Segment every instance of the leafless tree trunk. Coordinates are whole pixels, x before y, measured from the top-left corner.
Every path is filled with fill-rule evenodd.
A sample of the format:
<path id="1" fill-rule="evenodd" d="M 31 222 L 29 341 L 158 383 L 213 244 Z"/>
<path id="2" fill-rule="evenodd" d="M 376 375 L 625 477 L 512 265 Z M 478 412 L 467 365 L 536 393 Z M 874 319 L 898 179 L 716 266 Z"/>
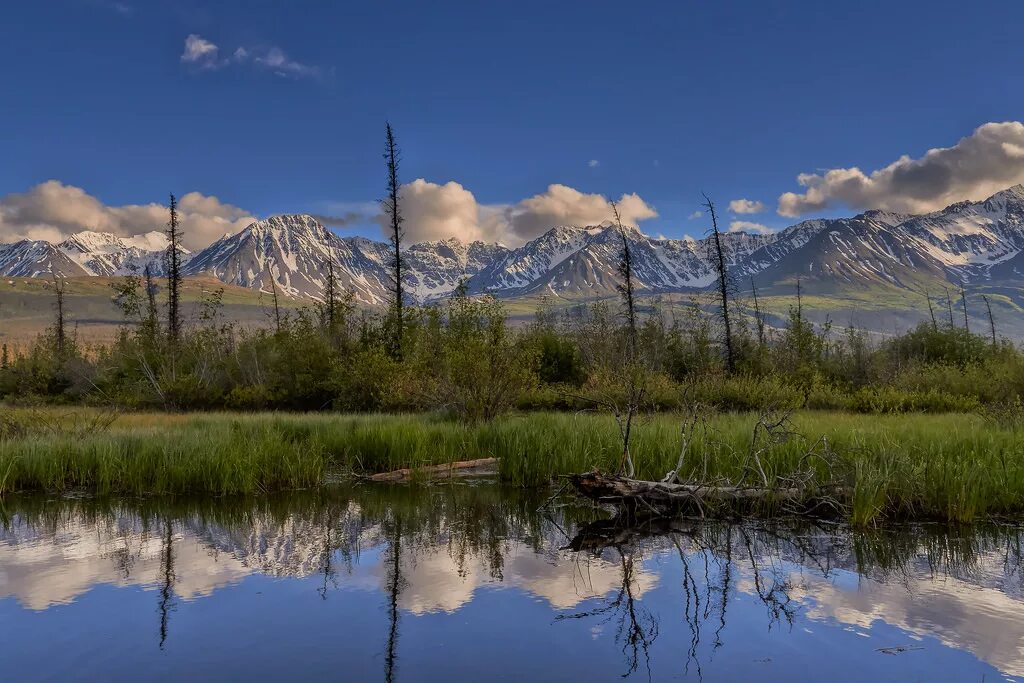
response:
<path id="1" fill-rule="evenodd" d="M 949 326 L 950 330 L 954 330 L 955 326 L 952 307 L 952 303 L 948 288 L 944 287 L 945 296 L 947 305 L 949 320 Z"/>
<path id="2" fill-rule="evenodd" d="M 963 282 L 960 282 L 960 290 L 963 310 L 964 324 L 964 328 L 966 332 L 970 333 L 969 326 L 968 317 L 967 302 Z"/>
<path id="3" fill-rule="evenodd" d="M 56 351 L 59 357 L 63 357 L 66 349 L 66 331 L 65 320 L 64 299 L 65 287 L 66 283 L 63 277 L 52 272 L 53 285 L 55 296 L 55 303 L 56 315 L 54 323 L 54 340 Z"/>
<path id="4" fill-rule="evenodd" d="M 618 271 L 623 281 L 617 286 L 622 296 L 627 318 L 627 345 L 625 369 L 627 382 L 627 394 L 625 415 L 616 407 L 613 411 L 619 424 L 623 445 L 623 452 L 619 471 L 633 473 L 635 469 L 630 450 L 630 444 L 634 421 L 639 411 L 645 390 L 638 350 L 638 328 L 634 293 L 633 264 L 632 254 L 628 237 L 622 225 L 617 203 L 611 202 L 616 225 L 623 245 Z"/>
<path id="5" fill-rule="evenodd" d="M 993 348 L 997 347 L 997 336 L 996 327 L 989 298 L 985 295 L 983 295 L 983 299 L 986 306 L 988 316 L 990 325 L 991 339 Z"/>
<path id="6" fill-rule="evenodd" d="M 759 301 L 757 292 L 753 277 L 751 275 L 750 279 L 752 290 L 755 318 L 757 330 L 759 346 L 764 346 L 765 342 L 765 317 L 759 306 Z"/>
<path id="7" fill-rule="evenodd" d="M 637 350 L 638 326 L 635 306 L 633 272 L 633 263 L 631 250 L 627 234 L 622 225 L 616 201 L 611 201 L 611 205 L 619 234 L 622 241 L 622 251 L 618 271 L 623 280 L 617 287 L 622 296 L 627 316 L 628 351 L 630 363 L 634 360 Z"/>
<path id="8" fill-rule="evenodd" d="M 729 313 L 729 285 L 727 269 L 720 233 L 717 224 L 717 219 L 714 204 L 705 193 L 705 206 L 710 214 L 712 221 L 715 253 L 713 262 L 717 274 L 720 299 L 720 313 L 723 323 L 724 335 L 723 339 L 726 353 L 726 363 L 727 373 L 732 374 L 735 370 L 735 361 L 732 336 L 731 323 Z"/>
<path id="9" fill-rule="evenodd" d="M 932 325 L 933 331 L 938 332 L 938 326 L 935 313 L 931 299 L 926 288 L 923 293 L 926 300 L 927 304 Z"/>
<path id="10" fill-rule="evenodd" d="M 279 303 L 276 285 L 276 280 L 272 271 L 271 265 L 268 262 L 267 267 L 268 276 L 272 289 L 272 299 L 274 312 L 275 328 L 275 333 L 280 334 L 281 330 L 281 316 L 279 307 Z"/>
<path id="11" fill-rule="evenodd" d="M 404 258 L 402 252 L 402 241 L 404 234 L 402 227 L 403 218 L 400 206 L 400 185 L 398 175 L 400 154 L 390 122 L 386 126 L 386 147 L 384 155 L 387 165 L 387 196 L 382 202 L 385 214 L 388 218 L 390 232 L 389 239 L 392 250 L 392 271 L 394 327 L 392 341 L 392 352 L 396 358 L 400 358 L 402 353 L 402 340 L 404 328 L 404 297 L 403 286 Z"/>

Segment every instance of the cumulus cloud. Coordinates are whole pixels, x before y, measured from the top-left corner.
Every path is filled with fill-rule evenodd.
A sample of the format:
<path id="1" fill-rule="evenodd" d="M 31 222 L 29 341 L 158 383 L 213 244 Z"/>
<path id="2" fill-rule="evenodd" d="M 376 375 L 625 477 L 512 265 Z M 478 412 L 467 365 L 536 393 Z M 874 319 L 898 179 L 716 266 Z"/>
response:
<path id="1" fill-rule="evenodd" d="M 755 214 L 763 212 L 766 208 L 764 202 L 742 198 L 730 201 L 729 206 L 730 211 L 737 214 Z"/>
<path id="2" fill-rule="evenodd" d="M 411 241 L 442 239 L 455 237 L 465 242 L 476 240 L 504 243 L 509 246 L 518 246 L 559 225 L 595 225 L 610 222 L 612 215 L 611 204 L 601 195 L 583 193 L 566 185 L 552 184 L 544 192 L 509 205 L 480 205 L 470 191 L 454 180 L 442 185 L 418 179 L 403 186 L 401 192 L 406 237 Z M 619 200 L 619 209 L 623 222 L 632 224 L 657 216 L 657 212 L 636 194 L 625 194 Z M 379 216 L 383 228 L 385 221 Z"/>
<path id="3" fill-rule="evenodd" d="M 595 168 L 599 166 L 600 164 L 599 160 L 595 159 L 590 159 L 587 165 L 591 168 Z"/>
<path id="4" fill-rule="evenodd" d="M 43 239 L 56 242 L 83 230 L 106 232 L 125 237 L 165 230 L 168 217 L 167 207 L 161 204 L 109 206 L 77 187 L 52 180 L 40 184 L 23 193 L 12 193 L 0 198 L 0 242 L 11 242 L 23 239 Z M 235 233 L 256 220 L 249 212 L 198 192 L 189 192 L 179 198 L 179 215 L 184 236 L 183 245 L 192 250 L 203 248 L 227 233 Z"/>
<path id="5" fill-rule="evenodd" d="M 703 211 L 699 210 L 697 210 L 693 212 L 688 216 L 688 220 L 695 220 L 701 218 L 703 215 Z"/>
<path id="6" fill-rule="evenodd" d="M 866 174 L 857 167 L 832 169 L 821 173 L 800 174 L 796 180 L 806 190 L 802 193 L 786 192 L 778 199 L 778 214 L 793 217 L 841 204 L 855 209 L 882 209 L 900 212 L 921 213 L 940 209 L 952 203 L 965 200 L 979 201 L 1004 188 L 1024 181 L 1024 124 L 1016 121 L 998 123 L 985 123 L 951 147 L 931 149 L 917 160 L 905 155 L 887 166 Z"/>
<path id="7" fill-rule="evenodd" d="M 597 225 L 611 221 L 612 209 L 607 199 L 598 194 L 587 194 L 562 184 L 551 184 L 546 191 L 523 200 L 507 208 L 503 213 L 508 225 L 509 238 L 524 242 L 542 234 L 552 227 L 559 225 Z M 635 224 L 642 220 L 657 217 L 657 212 L 635 193 L 621 195 L 617 203 L 622 222 L 626 224 Z"/>
<path id="8" fill-rule="evenodd" d="M 190 34 L 185 40 L 184 50 L 180 58 L 181 62 L 201 70 L 215 70 L 234 65 L 249 64 L 257 68 L 268 70 L 279 76 L 289 78 L 319 78 L 322 74 L 320 67 L 305 64 L 289 58 L 281 48 L 274 46 L 264 48 L 240 46 L 233 51 L 230 57 L 221 58 L 219 46 L 197 34 Z"/>
<path id="9" fill-rule="evenodd" d="M 492 231 L 482 224 L 479 206 L 473 194 L 459 183 L 451 181 L 442 185 L 418 179 L 401 187 L 401 205 L 407 237 L 412 241 L 435 240 L 455 237 L 465 242 L 477 240 L 490 240 Z M 382 227 L 385 220 L 381 217 Z"/>
<path id="10" fill-rule="evenodd" d="M 732 221 L 729 226 L 729 232 L 735 232 L 746 231 L 764 234 L 773 232 L 773 230 L 767 226 L 759 223 L 740 220 Z"/>

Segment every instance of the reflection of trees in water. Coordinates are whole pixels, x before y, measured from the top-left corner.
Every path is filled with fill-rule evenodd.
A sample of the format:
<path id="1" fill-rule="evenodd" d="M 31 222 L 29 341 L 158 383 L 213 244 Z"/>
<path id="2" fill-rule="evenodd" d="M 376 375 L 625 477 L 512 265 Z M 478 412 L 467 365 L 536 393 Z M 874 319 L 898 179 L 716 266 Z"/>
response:
<path id="1" fill-rule="evenodd" d="M 166 519 L 163 540 L 163 549 L 161 559 L 161 565 L 162 583 L 160 591 L 159 612 L 160 616 L 159 639 L 159 648 L 163 649 L 168 636 L 169 616 L 174 607 L 173 596 L 173 590 L 175 579 L 173 547 L 173 531 L 171 521 Z"/>
<path id="2" fill-rule="evenodd" d="M 35 497 L 7 499 L 1 533 L 32 537 L 59 536 L 64 529 L 91 529 L 98 535 L 123 539 L 124 543 L 105 546 L 120 579 L 127 579 L 147 562 L 153 572 L 159 543 L 159 575 L 146 578 L 159 587 L 160 646 L 166 645 L 177 585 L 187 582 L 188 569 L 174 537 L 194 537 L 212 552 L 228 552 L 251 570 L 275 575 L 323 577 L 310 582 L 325 601 L 359 563 L 363 547 L 382 548 L 382 590 L 387 593 L 386 679 L 394 680 L 402 605 L 419 559 L 440 549 L 451 558 L 455 573 L 464 577 L 478 562 L 493 581 L 511 581 L 505 562 L 511 549 L 529 549 L 556 565 L 574 558 L 604 558 L 603 569 L 619 572 L 620 583 L 596 608 L 560 617 L 560 621 L 588 619 L 615 625 L 616 642 L 621 645 L 628 674 L 650 667 L 651 649 L 667 613 L 654 614 L 644 604 L 644 556 L 667 553 L 679 557 L 682 597 L 671 618 L 682 618 L 688 634 L 686 668 L 697 667 L 725 644 L 727 619 L 738 591 L 750 594 L 762 605 L 769 625 L 790 626 L 802 605 L 792 584 L 804 573 L 827 578 L 838 568 L 891 583 L 948 574 L 976 583 L 991 582 L 993 557 L 1003 562 L 999 588 L 1023 592 L 1021 530 L 1014 527 L 979 527 L 955 531 L 929 526 L 857 533 L 841 526 L 703 523 L 697 520 L 645 520 L 612 518 L 594 521 L 594 510 L 568 505 L 538 512 L 544 493 L 457 484 L 426 487 L 366 487 L 231 501 L 139 501 L 130 503 L 90 499 L 68 500 L 57 504 Z M 570 554 L 556 548 L 563 529 L 576 534 L 567 545 Z"/>
<path id="3" fill-rule="evenodd" d="M 386 563 L 388 568 L 387 582 L 389 627 L 385 658 L 385 680 L 389 683 L 394 681 L 397 652 L 399 613 L 398 601 L 400 593 L 405 586 L 405 581 L 401 572 L 402 515 L 397 515 L 385 525 L 387 529 L 385 535 L 388 540 L 388 546 Z"/>
<path id="4" fill-rule="evenodd" d="M 886 578 L 947 574 L 964 578 L 976 573 L 982 557 L 998 549 L 1003 557 L 1003 577 L 1021 579 L 1021 529 L 1011 528 L 951 532 L 947 529 L 918 528 L 895 531 L 852 533 L 847 527 L 786 523 L 711 523 L 695 520 L 655 518 L 645 519 L 620 516 L 583 525 L 566 547 L 582 557 L 601 558 L 611 551 L 623 559 L 622 588 L 594 609 L 563 616 L 559 619 L 619 619 L 617 641 L 622 641 L 628 675 L 636 671 L 642 656 L 650 673 L 649 647 L 658 634 L 658 618 L 636 602 L 632 588 L 644 553 L 674 550 L 681 564 L 682 614 L 689 636 L 684 674 L 694 667 L 701 678 L 701 657 L 712 655 L 723 646 L 731 597 L 741 590 L 757 599 L 764 609 L 769 628 L 779 625 L 790 628 L 803 605 L 793 594 L 803 597 L 793 582 L 805 573 L 828 580 L 837 569 Z"/>
<path id="5" fill-rule="evenodd" d="M 623 676 L 629 676 L 638 669 L 641 656 L 644 661 L 650 679 L 650 648 L 658 635 L 659 625 L 657 619 L 645 608 L 637 603 L 637 586 L 636 558 L 633 551 L 622 547 L 615 547 L 619 555 L 621 570 L 621 585 L 618 591 L 602 605 L 593 609 L 575 613 L 559 615 L 555 620 L 574 620 L 598 618 L 601 626 L 614 622 L 616 626 L 615 639 L 617 643 L 621 643 L 628 667 Z"/>

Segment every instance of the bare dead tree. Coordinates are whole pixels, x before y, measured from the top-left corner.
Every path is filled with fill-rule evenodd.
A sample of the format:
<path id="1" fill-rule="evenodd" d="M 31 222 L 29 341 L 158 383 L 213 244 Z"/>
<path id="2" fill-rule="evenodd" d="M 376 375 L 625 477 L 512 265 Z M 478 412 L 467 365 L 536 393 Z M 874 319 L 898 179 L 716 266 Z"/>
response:
<path id="1" fill-rule="evenodd" d="M 59 356 L 63 357 L 66 349 L 66 332 L 64 300 L 66 282 L 63 276 L 59 276 L 55 271 L 52 275 L 53 288 L 55 297 L 54 343 L 56 352 Z"/>
<path id="2" fill-rule="evenodd" d="M 400 186 L 398 174 L 400 159 L 400 153 L 391 124 L 386 122 L 386 146 L 384 156 L 387 166 L 387 196 L 382 202 L 384 212 L 388 219 L 389 231 L 389 241 L 391 245 L 392 291 L 392 308 L 394 328 L 392 338 L 392 353 L 397 358 L 401 358 L 404 321 L 404 297 L 403 286 L 404 258 L 402 252 L 402 243 L 404 232 L 402 227 L 403 217 L 400 205 Z"/>
<path id="3" fill-rule="evenodd" d="M 800 277 L 797 277 L 796 282 L 797 315 L 798 320 L 803 321 L 802 314 L 802 288 L 801 281 Z"/>
<path id="4" fill-rule="evenodd" d="M 949 319 L 949 329 L 952 330 L 956 327 L 955 326 L 952 307 L 952 303 L 948 288 L 944 286 L 944 289 Z"/>
<path id="5" fill-rule="evenodd" d="M 752 292 L 756 325 L 759 345 L 764 347 L 765 341 L 765 318 L 764 313 L 760 309 L 758 296 L 753 276 L 751 276 L 750 280 Z"/>
<path id="6" fill-rule="evenodd" d="M 182 237 L 177 212 L 177 200 L 171 193 L 169 205 L 169 219 L 167 232 L 168 244 L 165 256 L 168 285 L 168 337 L 173 342 L 177 342 L 181 332 L 180 301 L 180 289 L 182 277 L 181 268 L 181 241 Z"/>
<path id="7" fill-rule="evenodd" d="M 990 323 L 991 341 L 994 349 L 997 345 L 997 336 L 996 327 L 990 301 L 987 295 L 983 295 L 982 297 L 986 306 L 988 318 Z"/>
<path id="8" fill-rule="evenodd" d="M 970 333 L 969 327 L 968 316 L 967 301 L 964 286 L 961 280 L 960 287 L 961 300 L 962 304 L 964 321 L 964 328 L 966 332 Z"/>
<path id="9" fill-rule="evenodd" d="M 720 301 L 720 314 L 722 319 L 724 335 L 723 339 L 726 355 L 726 370 L 731 375 L 735 370 L 735 361 L 732 336 L 731 323 L 729 313 L 729 283 L 726 262 L 720 233 L 717 224 L 717 219 L 714 204 L 705 193 L 705 206 L 710 214 L 712 220 L 713 242 L 715 252 L 713 262 L 717 276 Z"/>
<path id="10" fill-rule="evenodd" d="M 620 218 L 617 202 L 611 201 L 611 206 L 619 235 L 622 241 L 622 249 L 618 268 L 618 272 L 623 281 L 616 286 L 623 299 L 627 320 L 628 348 L 627 350 L 630 362 L 636 357 L 638 330 L 634 292 L 633 269 L 633 260 L 629 240 Z"/>
<path id="11" fill-rule="evenodd" d="M 272 290 L 272 298 L 275 327 L 275 332 L 280 335 L 282 323 L 276 284 L 276 280 L 272 271 L 271 265 L 268 261 L 267 268 L 268 278 L 270 282 Z"/>
<path id="12" fill-rule="evenodd" d="M 927 303 L 929 313 L 932 325 L 933 331 L 938 332 L 938 326 L 935 313 L 931 299 L 928 291 L 924 288 L 923 294 Z"/>

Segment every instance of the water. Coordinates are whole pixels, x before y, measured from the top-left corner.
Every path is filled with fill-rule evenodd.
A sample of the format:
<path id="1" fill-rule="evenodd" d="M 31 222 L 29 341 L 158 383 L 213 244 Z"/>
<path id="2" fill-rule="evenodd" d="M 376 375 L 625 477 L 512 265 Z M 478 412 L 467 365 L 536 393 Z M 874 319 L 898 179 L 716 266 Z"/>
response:
<path id="1" fill-rule="evenodd" d="M 0 503 L 0 680 L 154 680 L 543 681 L 684 680 L 725 681 L 969 681 L 1024 680 L 1024 580 L 1020 566 L 1021 528 L 987 527 L 952 533 L 928 526 L 863 534 L 832 526 L 676 523 L 670 528 L 623 529 L 608 523 L 601 512 L 564 501 L 538 514 L 544 495 L 464 483 L 430 488 L 368 487 L 246 501 L 155 502 L 9 497 Z"/>

